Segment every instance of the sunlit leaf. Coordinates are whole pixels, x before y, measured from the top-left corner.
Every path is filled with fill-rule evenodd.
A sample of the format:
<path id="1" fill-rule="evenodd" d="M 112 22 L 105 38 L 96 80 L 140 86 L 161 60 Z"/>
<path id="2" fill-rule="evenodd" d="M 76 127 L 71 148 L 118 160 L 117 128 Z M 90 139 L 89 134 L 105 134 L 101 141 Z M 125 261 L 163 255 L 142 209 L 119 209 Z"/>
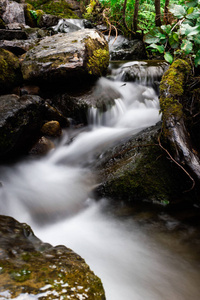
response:
<path id="1" fill-rule="evenodd" d="M 172 49 L 173 48 L 174 49 L 178 48 L 179 44 L 179 42 L 178 35 L 175 33 L 173 33 L 169 38 L 169 43 Z"/>
<path id="2" fill-rule="evenodd" d="M 181 45 L 181 50 L 184 51 L 184 52 L 186 55 L 190 53 L 191 53 L 192 49 L 193 49 L 193 45 L 192 42 L 191 42 L 187 40 L 183 40 L 182 44 Z"/>
<path id="3" fill-rule="evenodd" d="M 189 7 L 188 11 L 187 9 L 187 14 L 189 14 L 193 13 L 194 9 L 194 7 Z"/>
<path id="4" fill-rule="evenodd" d="M 172 5 L 174 6 L 170 7 L 169 11 L 176 17 L 180 19 L 182 19 L 187 13 L 185 9 L 182 5 Z"/>
<path id="5" fill-rule="evenodd" d="M 194 12 L 187 15 L 186 18 L 192 20 L 198 19 L 200 15 L 200 12 L 198 11 L 194 11 Z"/>
<path id="6" fill-rule="evenodd" d="M 153 32 L 151 31 L 145 35 L 143 39 L 144 42 L 150 44 L 159 42 L 159 37 L 157 37 L 154 35 L 158 32 Z"/>
<path id="7" fill-rule="evenodd" d="M 162 45 L 152 44 L 149 46 L 157 50 L 161 53 L 164 53 L 164 46 Z"/>
<path id="8" fill-rule="evenodd" d="M 182 24 L 182 25 L 180 29 L 180 34 L 183 35 L 189 36 L 198 34 L 200 31 L 200 26 L 191 26 L 188 24 Z"/>
<path id="9" fill-rule="evenodd" d="M 167 51 L 164 55 L 164 59 L 171 64 L 172 64 L 173 60 L 173 56 L 168 52 Z"/>

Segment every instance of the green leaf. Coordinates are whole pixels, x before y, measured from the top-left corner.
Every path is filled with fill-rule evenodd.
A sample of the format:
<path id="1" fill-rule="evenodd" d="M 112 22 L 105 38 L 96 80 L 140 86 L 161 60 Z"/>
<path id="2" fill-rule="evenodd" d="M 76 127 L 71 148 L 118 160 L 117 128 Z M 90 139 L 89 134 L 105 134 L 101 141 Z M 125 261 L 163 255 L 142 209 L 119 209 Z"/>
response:
<path id="1" fill-rule="evenodd" d="M 171 48 L 175 49 L 178 48 L 179 44 L 179 39 L 177 40 L 178 35 L 175 33 L 173 34 L 169 37 L 169 43 L 171 47 Z"/>
<path id="2" fill-rule="evenodd" d="M 200 34 L 199 34 L 193 37 L 193 39 L 194 43 L 199 45 L 200 43 Z"/>
<path id="3" fill-rule="evenodd" d="M 200 51 L 199 49 L 195 56 L 194 63 L 195 63 L 195 67 L 198 67 L 196 66 L 200 65 Z"/>
<path id="4" fill-rule="evenodd" d="M 155 43 L 159 42 L 159 38 L 158 37 L 154 37 L 156 36 L 150 33 L 152 32 L 147 33 L 144 37 L 144 39 L 143 39 L 145 43 L 152 44 L 150 43 Z"/>
<path id="5" fill-rule="evenodd" d="M 183 35 L 189 36 L 198 34 L 199 32 L 200 34 L 200 26 L 191 26 L 188 24 L 182 24 L 180 30 L 180 34 Z"/>
<path id="6" fill-rule="evenodd" d="M 184 52 L 186 55 L 190 53 L 191 53 L 192 49 L 193 49 L 193 45 L 192 42 L 191 42 L 187 40 L 183 40 L 182 44 L 181 45 L 181 50 L 184 51 Z"/>
<path id="7" fill-rule="evenodd" d="M 149 46 L 157 50 L 161 53 L 164 53 L 164 46 L 162 45 L 152 44 Z"/>
<path id="8" fill-rule="evenodd" d="M 188 11 L 187 9 L 187 14 L 189 14 L 193 13 L 194 9 L 194 7 L 189 7 Z"/>
<path id="9" fill-rule="evenodd" d="M 164 32 L 167 34 L 169 34 L 171 31 L 172 26 L 168 24 L 169 25 L 162 25 L 161 28 L 163 31 Z"/>
<path id="10" fill-rule="evenodd" d="M 199 1 L 197 0 L 190 0 L 186 2 L 186 5 L 189 7 L 196 7 L 197 6 Z"/>
<path id="11" fill-rule="evenodd" d="M 173 60 L 173 56 L 168 52 L 167 51 L 164 55 L 164 59 L 171 64 L 172 64 Z"/>
<path id="12" fill-rule="evenodd" d="M 194 12 L 187 15 L 186 18 L 190 20 L 194 20 L 199 18 L 200 14 L 200 12 L 198 11 L 194 11 Z"/>
<path id="13" fill-rule="evenodd" d="M 187 13 L 185 9 L 182 5 L 172 5 L 174 6 L 170 7 L 169 11 L 176 17 L 179 19 L 182 19 Z"/>

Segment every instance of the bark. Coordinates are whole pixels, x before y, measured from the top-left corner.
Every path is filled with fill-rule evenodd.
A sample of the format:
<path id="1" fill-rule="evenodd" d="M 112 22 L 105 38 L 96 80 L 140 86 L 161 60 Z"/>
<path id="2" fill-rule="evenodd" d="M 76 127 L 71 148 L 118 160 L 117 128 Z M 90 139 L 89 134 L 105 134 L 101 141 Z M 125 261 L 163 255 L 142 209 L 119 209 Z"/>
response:
<path id="1" fill-rule="evenodd" d="M 137 21 L 138 17 L 139 5 L 139 0 L 135 0 L 134 14 L 133 19 L 133 31 L 136 32 L 137 30 Z"/>
<path id="2" fill-rule="evenodd" d="M 155 25 L 157 26 L 161 26 L 161 19 L 160 4 L 160 0 L 155 0 L 155 14 L 156 12 L 155 21 Z"/>
<path id="3" fill-rule="evenodd" d="M 123 16 L 123 24 L 126 29 L 129 30 L 128 27 L 126 23 L 126 18 L 125 20 L 126 14 L 126 10 L 127 0 L 125 0 L 123 6 L 123 10 L 122 14 L 123 12 L 122 18 Z"/>
<path id="4" fill-rule="evenodd" d="M 169 24 L 170 22 L 169 9 L 168 8 L 170 0 L 165 0 L 164 15 L 164 22 L 165 24 Z"/>

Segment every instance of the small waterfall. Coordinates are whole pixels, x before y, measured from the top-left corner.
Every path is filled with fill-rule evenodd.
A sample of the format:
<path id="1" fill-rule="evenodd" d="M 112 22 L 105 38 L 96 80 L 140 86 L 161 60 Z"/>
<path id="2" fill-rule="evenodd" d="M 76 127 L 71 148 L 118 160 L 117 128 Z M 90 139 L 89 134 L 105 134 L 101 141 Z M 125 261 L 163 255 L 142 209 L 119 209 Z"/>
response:
<path id="1" fill-rule="evenodd" d="M 57 148 L 41 159 L 35 159 L 22 161 L 10 166 L 0 166 L 0 180 L 2 184 L 0 191 L 0 213 L 14 217 L 21 222 L 27 222 L 39 238 L 54 245 L 63 244 L 71 248 L 83 257 L 93 270 L 102 280 L 105 290 L 107 300 L 152 300 L 199 300 L 199 269 L 198 264 L 193 264 L 187 257 L 187 249 L 182 244 L 182 240 L 175 235 L 170 238 L 161 231 L 157 231 L 160 225 L 152 221 L 152 228 L 148 217 L 143 213 L 142 223 L 146 223 L 146 231 L 140 225 L 135 214 L 130 218 L 119 218 L 113 215 L 107 200 L 103 199 L 97 202 L 92 198 L 92 191 L 96 183 L 95 174 L 91 167 L 95 159 L 95 154 L 105 150 L 109 146 L 123 137 L 135 134 L 145 127 L 153 125 L 160 120 L 158 95 L 151 85 L 145 86 L 141 75 L 136 82 L 125 82 L 121 81 L 128 64 L 120 64 L 113 69 L 109 78 L 100 78 L 94 89 L 93 96 L 96 103 L 89 113 L 89 127 L 77 134 L 69 144 L 68 134 L 64 135 Z M 138 62 L 131 62 L 131 66 L 138 66 Z M 140 64 L 140 69 L 147 65 Z M 36 300 L 36 296 L 31 298 Z M 189 227 L 188 232 L 192 231 Z"/>

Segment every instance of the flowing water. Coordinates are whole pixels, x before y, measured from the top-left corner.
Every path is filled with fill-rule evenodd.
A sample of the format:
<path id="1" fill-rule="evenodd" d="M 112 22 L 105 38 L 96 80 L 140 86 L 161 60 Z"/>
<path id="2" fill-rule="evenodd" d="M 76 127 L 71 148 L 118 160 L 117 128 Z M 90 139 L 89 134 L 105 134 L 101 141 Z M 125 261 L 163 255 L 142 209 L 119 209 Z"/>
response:
<path id="1" fill-rule="evenodd" d="M 107 95 L 112 89 L 119 97 L 114 99 L 109 109 L 103 112 L 96 108 L 91 109 L 88 116 L 89 124 L 88 128 L 76 135 L 70 130 L 63 133 L 63 137 L 55 149 L 43 158 L 25 160 L 10 166 L 1 166 L 0 171 L 0 180 L 3 185 L 0 191 L 0 213 L 14 217 L 19 221 L 28 223 L 40 239 L 54 245 L 63 244 L 72 249 L 83 257 L 93 270 L 102 280 L 108 300 L 196 300 L 200 299 L 199 275 L 199 260 L 183 240 L 193 236 L 195 229 L 190 226 L 181 226 L 179 221 L 163 213 L 158 213 L 156 217 L 144 211 L 123 214 L 124 206 L 120 207 L 120 213 L 112 209 L 108 200 L 104 199 L 97 202 L 92 198 L 92 191 L 96 184 L 95 175 L 90 167 L 95 159 L 95 154 L 101 152 L 121 138 L 136 133 L 160 120 L 158 96 L 152 87 L 141 82 L 121 82 L 125 65 L 120 64 L 112 70 L 110 78 L 101 78 L 96 85 L 96 93 L 103 88 Z M 174 228 L 179 228 L 178 233 L 174 232 Z"/>

